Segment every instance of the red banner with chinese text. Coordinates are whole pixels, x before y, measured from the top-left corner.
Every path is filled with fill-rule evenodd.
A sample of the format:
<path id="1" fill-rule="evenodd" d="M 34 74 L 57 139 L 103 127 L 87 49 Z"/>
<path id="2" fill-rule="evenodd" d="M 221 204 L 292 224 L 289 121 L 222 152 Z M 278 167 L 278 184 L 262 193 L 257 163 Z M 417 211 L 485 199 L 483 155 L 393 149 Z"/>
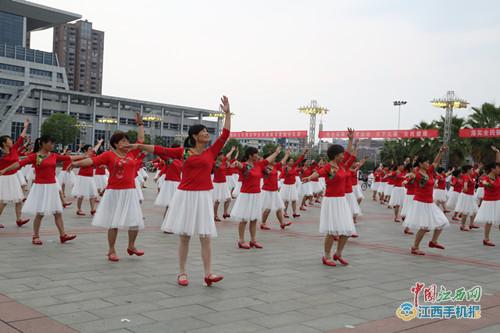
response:
<path id="1" fill-rule="evenodd" d="M 355 138 L 363 139 L 364 138 L 382 138 L 386 139 L 393 138 L 409 139 L 428 138 L 435 138 L 439 137 L 439 131 L 436 129 L 429 129 L 425 130 L 355 130 Z M 348 131 L 319 131 L 319 138 L 347 138 Z"/>
<path id="2" fill-rule="evenodd" d="M 254 131 L 232 132 L 230 134 L 230 138 L 244 139 L 247 138 L 307 138 L 307 131 L 298 130 L 296 131 Z"/>
<path id="3" fill-rule="evenodd" d="M 495 138 L 500 137 L 500 128 L 475 128 L 471 129 L 465 128 L 459 130 L 459 137 L 464 138 Z"/>

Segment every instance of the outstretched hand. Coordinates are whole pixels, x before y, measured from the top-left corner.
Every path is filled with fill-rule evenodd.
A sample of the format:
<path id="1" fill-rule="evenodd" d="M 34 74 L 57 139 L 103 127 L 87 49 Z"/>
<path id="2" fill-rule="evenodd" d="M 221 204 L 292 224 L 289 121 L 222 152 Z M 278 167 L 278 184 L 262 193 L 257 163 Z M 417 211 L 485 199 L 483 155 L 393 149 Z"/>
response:
<path id="1" fill-rule="evenodd" d="M 500 151 L 496 146 L 492 145 L 491 148 L 494 152 L 499 153 Z"/>
<path id="2" fill-rule="evenodd" d="M 347 128 L 348 132 L 348 138 L 352 140 L 354 137 L 354 133 L 355 133 L 354 129 L 350 128 Z"/>
<path id="3" fill-rule="evenodd" d="M 231 111 L 230 112 L 230 107 L 229 100 L 227 96 L 223 96 L 221 99 L 220 109 L 224 112 L 226 116 L 229 116 Z"/>

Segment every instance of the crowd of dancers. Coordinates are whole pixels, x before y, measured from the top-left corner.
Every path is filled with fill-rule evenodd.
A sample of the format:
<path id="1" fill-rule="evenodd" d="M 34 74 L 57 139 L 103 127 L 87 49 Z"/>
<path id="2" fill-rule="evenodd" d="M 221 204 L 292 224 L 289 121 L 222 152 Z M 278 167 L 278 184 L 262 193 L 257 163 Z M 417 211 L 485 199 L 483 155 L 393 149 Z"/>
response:
<path id="1" fill-rule="evenodd" d="M 325 158 L 317 161 L 308 158 L 308 149 L 303 150 L 297 159 L 292 159 L 290 149 L 282 153 L 279 145 L 274 152 L 263 156 L 257 148 L 248 147 L 240 157 L 235 145 L 225 155 L 221 152 L 229 137 L 231 128 L 231 113 L 228 98 L 223 96 L 220 107 L 225 115 L 223 132 L 210 146 L 211 137 L 204 125 L 191 126 L 183 146 L 175 144 L 170 147 L 144 144 L 144 125 L 140 115 L 135 116 L 139 134 L 136 143 L 131 143 L 125 132 L 115 132 L 109 140 L 110 150 L 102 151 L 103 139 L 94 146 L 86 145 L 73 154 L 66 149 L 60 154 L 53 152 L 56 143 L 49 135 L 36 139 L 33 147 L 25 143 L 29 121 L 25 122 L 23 131 L 15 143 L 9 136 L 0 136 L 0 215 L 8 203 L 14 203 L 18 227 L 30 222 L 22 215 L 34 217 L 32 245 L 43 245 L 39 232 L 43 216 L 54 216 L 61 243 L 73 240 L 77 235 L 65 233 L 62 211 L 71 205 L 66 193 L 72 187 L 70 195 L 76 199 L 76 215 L 85 216 L 82 206 L 83 200 L 89 200 L 92 225 L 107 229 L 109 262 L 120 261 L 115 247 L 119 229 L 128 231 L 128 245 L 126 250 L 129 255 L 144 256 L 144 251 L 135 247 L 139 230 L 145 227 L 141 205 L 144 199 L 142 189 L 149 175 L 144 169 L 146 156 L 157 156 L 151 163 L 157 171 L 154 177 L 158 190 L 155 205 L 164 208 L 162 228 L 163 232 L 179 235 L 179 271 L 177 282 L 181 287 L 189 284 L 186 266 L 191 236 L 200 238 L 205 284 L 209 286 L 222 280 L 224 276 L 212 273 L 211 239 L 217 235 L 217 223 L 223 219 L 238 223 L 237 247 L 243 250 L 261 249 L 265 246 L 257 240 L 257 232 L 270 230 L 269 216 L 275 213 L 281 229 L 285 231 L 303 211 L 320 206 L 319 232 L 325 236 L 322 261 L 325 266 L 349 265 L 342 255 L 348 239 L 358 237 L 355 225 L 362 214 L 360 205 L 364 197 L 358 182 L 358 172 L 366 161 L 357 157 L 359 141 L 354 141 L 354 130 L 348 129 L 348 146 L 330 145 Z M 434 232 L 428 247 L 445 249 L 438 241 L 443 228 L 450 225 L 445 213 L 454 212 L 452 219 L 460 222 L 460 230 L 467 231 L 485 225 L 484 245 L 494 246 L 489 237 L 492 226 L 500 223 L 500 152 L 495 148 L 497 163 L 475 168 L 467 166 L 446 171 L 438 167 L 442 154 L 447 148 L 443 147 L 432 163 L 421 158 L 407 159 L 399 164 L 378 167 L 373 173 L 373 199 L 394 209 L 394 221 L 405 225 L 404 234 L 417 234 L 410 253 L 421 256 L 420 244 L 426 232 Z M 447 177 L 451 177 L 451 189 L 447 190 Z M 56 177 L 57 164 L 63 165 Z M 338 244 L 332 256 L 334 242 Z"/>

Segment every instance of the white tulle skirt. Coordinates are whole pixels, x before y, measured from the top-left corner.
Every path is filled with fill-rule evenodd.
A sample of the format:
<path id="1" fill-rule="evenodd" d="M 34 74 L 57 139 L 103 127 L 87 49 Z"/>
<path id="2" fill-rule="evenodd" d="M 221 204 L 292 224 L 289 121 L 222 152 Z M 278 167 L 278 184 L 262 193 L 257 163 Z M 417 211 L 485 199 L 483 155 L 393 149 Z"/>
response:
<path id="1" fill-rule="evenodd" d="M 405 192 L 405 188 L 403 187 L 394 187 L 392 191 L 390 200 L 389 202 L 389 206 L 401 206 L 404 204 L 405 196 L 406 198 Z"/>
<path id="2" fill-rule="evenodd" d="M 12 175 L 6 175 L 0 176 L 0 203 L 16 203 L 20 202 L 24 199 L 24 195 L 21 186 L 21 184 L 16 173 Z"/>
<path id="3" fill-rule="evenodd" d="M 213 199 L 212 190 L 206 191 L 193 191 L 177 190 L 174 194 L 169 206 L 169 209 L 161 227 L 163 231 L 171 232 L 180 235 L 189 236 L 198 235 L 202 237 L 217 237 L 217 232 L 214 220 Z"/>
<path id="4" fill-rule="evenodd" d="M 301 185 L 300 191 L 300 195 L 301 197 L 312 196 L 313 194 L 313 187 L 312 182 L 306 182 Z"/>
<path id="5" fill-rule="evenodd" d="M 289 202 L 298 201 L 298 193 L 297 188 L 295 184 L 290 185 L 288 184 L 283 184 L 282 188 L 280 189 L 280 193 L 281 197 L 284 202 Z"/>
<path id="6" fill-rule="evenodd" d="M 379 182 L 374 182 L 373 184 L 372 182 L 371 188 L 374 192 L 378 192 L 381 183 Z"/>
<path id="7" fill-rule="evenodd" d="M 231 216 L 234 222 L 238 223 L 242 221 L 248 221 L 246 222 L 257 220 L 261 218 L 262 210 L 262 193 L 240 193 L 233 206 L 231 212 Z"/>
<path id="8" fill-rule="evenodd" d="M 323 190 L 319 181 L 319 178 L 318 181 L 314 182 L 310 182 L 313 195 L 314 194 L 318 194 L 322 192 Z"/>
<path id="9" fill-rule="evenodd" d="M 139 176 L 135 178 L 135 188 L 137 192 L 138 196 L 140 202 L 144 201 L 144 197 L 140 180 L 137 178 L 141 178 Z"/>
<path id="10" fill-rule="evenodd" d="M 268 191 L 262 190 L 262 209 L 265 210 L 270 209 L 268 210 L 274 211 L 283 210 L 284 208 L 284 204 L 282 199 L 278 191 Z"/>
<path id="11" fill-rule="evenodd" d="M 481 224 L 487 224 L 500 225 L 500 199 L 495 201 L 483 201 L 479 209 L 474 222 Z"/>
<path id="12" fill-rule="evenodd" d="M 463 215 L 471 216 L 475 215 L 478 211 L 478 206 L 476 198 L 472 195 L 461 193 L 458 199 L 455 211 Z"/>
<path id="13" fill-rule="evenodd" d="M 453 191 L 449 191 L 448 195 L 448 199 L 446 203 L 447 210 L 448 209 L 452 211 L 455 211 L 460 193 Z"/>
<path id="14" fill-rule="evenodd" d="M 354 223 L 350 207 L 345 197 L 324 197 L 322 201 L 320 217 L 319 233 L 327 235 L 332 235 L 351 236 L 357 232 Z"/>
<path id="15" fill-rule="evenodd" d="M 144 168 L 140 168 L 139 170 L 139 174 L 142 178 L 144 181 L 148 179 L 149 175 L 148 174 Z"/>
<path id="16" fill-rule="evenodd" d="M 242 182 L 238 181 L 237 181 L 235 185 L 235 187 L 232 194 L 234 198 L 239 196 L 242 184 Z"/>
<path id="17" fill-rule="evenodd" d="M 392 195 L 392 192 L 394 188 L 394 185 L 387 184 L 385 189 L 384 192 L 385 195 L 390 196 Z"/>
<path id="18" fill-rule="evenodd" d="M 59 187 L 56 183 L 48 184 L 38 184 L 34 183 L 22 208 L 22 213 L 33 216 L 38 215 L 52 215 L 63 212 L 63 208 L 59 193 Z"/>
<path id="19" fill-rule="evenodd" d="M 71 171 L 67 171 L 63 170 L 61 171 L 60 171 L 57 177 L 58 182 L 61 186 L 64 185 L 67 187 L 74 185 L 76 182 L 76 178 L 75 174 Z"/>
<path id="20" fill-rule="evenodd" d="M 476 191 L 475 195 L 478 200 L 482 200 L 484 197 L 484 187 L 478 187 Z"/>
<path id="21" fill-rule="evenodd" d="M 320 177 L 318 180 L 320 184 L 322 192 L 323 191 L 326 189 L 326 182 L 324 177 Z"/>
<path id="22" fill-rule="evenodd" d="M 402 217 L 406 217 L 410 209 L 413 204 L 414 200 L 414 195 L 407 195 L 409 194 L 405 195 L 405 199 L 403 204 L 401 208 L 401 215 Z"/>
<path id="23" fill-rule="evenodd" d="M 94 178 L 98 191 L 100 191 L 105 190 L 108 184 L 108 176 L 106 175 L 95 175 Z"/>
<path id="24" fill-rule="evenodd" d="M 364 199 L 364 197 L 363 193 L 359 184 L 352 187 L 353 191 L 354 194 L 357 199 L 360 200 Z"/>
<path id="25" fill-rule="evenodd" d="M 360 207 L 354 194 L 354 193 L 350 192 L 352 193 L 346 193 L 345 196 L 351 211 L 353 217 L 356 216 L 362 216 L 361 208 Z"/>
<path id="26" fill-rule="evenodd" d="M 98 196 L 98 192 L 94 177 L 77 176 L 75 184 L 72 190 L 71 195 L 77 198 L 83 197 L 84 199 L 95 198 Z"/>
<path id="27" fill-rule="evenodd" d="M 24 176 L 22 171 L 20 170 L 18 170 L 15 175 L 16 175 L 18 179 L 21 186 L 26 186 L 27 184 L 27 182 Z"/>
<path id="28" fill-rule="evenodd" d="M 386 193 L 387 183 L 381 182 L 378 189 L 378 193 L 383 194 L 385 195 Z"/>
<path id="29" fill-rule="evenodd" d="M 142 210 L 139 202 L 139 198 L 136 189 L 106 189 L 102 198 L 92 222 L 93 226 L 103 227 L 108 229 L 112 229 L 116 228 L 121 229 L 140 229 L 144 228 L 144 224 Z"/>
<path id="30" fill-rule="evenodd" d="M 447 194 L 446 190 L 440 189 L 434 189 L 433 192 L 433 197 L 435 202 L 447 202 Z"/>
<path id="31" fill-rule="evenodd" d="M 172 199 L 175 192 L 176 192 L 180 182 L 167 180 L 165 181 L 164 181 L 156 199 L 154 203 L 154 205 L 164 207 L 168 207 Z"/>
<path id="32" fill-rule="evenodd" d="M 295 184 L 296 188 L 300 191 L 298 192 L 300 195 L 301 191 L 300 193 L 302 186 L 302 181 L 300 177 L 298 176 L 296 176 L 295 181 L 296 179 Z"/>
<path id="33" fill-rule="evenodd" d="M 229 191 L 233 190 L 236 184 L 235 185 L 235 180 L 233 176 L 234 175 L 226 175 L 226 180 L 227 186 L 229 190 Z"/>
<path id="34" fill-rule="evenodd" d="M 403 226 L 409 228 L 413 230 L 418 230 L 422 229 L 427 230 L 432 230 L 441 229 L 449 225 L 449 221 L 441 209 L 434 203 L 426 203 L 418 201 L 414 201 L 410 208 L 406 216 Z"/>
<path id="35" fill-rule="evenodd" d="M 213 183 L 213 201 L 224 202 L 232 198 L 227 183 Z"/>
<path id="36" fill-rule="evenodd" d="M 163 184 L 166 180 L 165 178 L 165 174 L 161 175 L 158 179 L 157 184 L 157 189 L 160 190 Z"/>
<path id="37" fill-rule="evenodd" d="M 35 174 L 33 166 L 30 163 L 23 168 L 24 175 L 26 179 L 27 182 L 32 182 L 35 178 Z"/>
<path id="38" fill-rule="evenodd" d="M 161 171 L 160 169 L 157 169 L 155 173 L 154 178 L 155 179 L 157 180 L 159 175 Z"/>

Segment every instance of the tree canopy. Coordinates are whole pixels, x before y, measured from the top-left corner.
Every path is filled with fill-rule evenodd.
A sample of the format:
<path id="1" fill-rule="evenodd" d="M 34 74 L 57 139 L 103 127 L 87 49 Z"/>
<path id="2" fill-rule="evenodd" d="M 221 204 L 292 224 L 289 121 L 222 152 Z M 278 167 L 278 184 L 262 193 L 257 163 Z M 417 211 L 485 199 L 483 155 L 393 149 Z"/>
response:
<path id="1" fill-rule="evenodd" d="M 66 114 L 56 113 L 47 118 L 43 123 L 41 127 L 41 134 L 51 136 L 55 141 L 57 143 L 64 145 L 64 146 L 73 143 L 80 134 L 80 130 L 77 125 L 78 125 L 76 119 Z"/>

